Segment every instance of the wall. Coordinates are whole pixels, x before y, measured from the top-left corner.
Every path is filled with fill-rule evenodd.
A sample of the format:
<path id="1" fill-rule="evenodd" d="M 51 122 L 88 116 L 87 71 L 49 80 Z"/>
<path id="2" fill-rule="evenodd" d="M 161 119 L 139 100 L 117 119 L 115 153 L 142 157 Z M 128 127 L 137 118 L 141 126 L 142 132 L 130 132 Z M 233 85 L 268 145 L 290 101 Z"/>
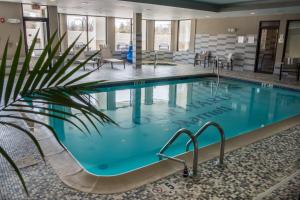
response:
<path id="1" fill-rule="evenodd" d="M 9 18 L 16 19 L 20 19 L 21 21 L 20 23 L 16 24 L 11 24 L 7 22 L 3 23 L 5 24 L 0 24 L 0 58 L 2 57 L 4 46 L 8 37 L 9 37 L 10 44 L 9 42 L 8 58 L 11 59 L 15 52 L 19 36 L 21 30 L 23 35 L 24 33 L 23 26 L 22 6 L 20 3 L 16 3 L 0 2 L 0 15 L 1 17 L 5 17 L 6 21 Z M 49 6 L 48 9 L 49 16 L 49 20 L 50 36 L 54 31 L 58 30 L 57 8 L 56 6 Z M 26 55 L 25 54 L 25 47 L 24 34 L 23 36 L 23 44 L 21 52 L 21 57 Z M 54 42 L 58 42 L 58 37 L 56 37 Z"/>
<path id="2" fill-rule="evenodd" d="M 239 17 L 234 17 L 218 19 L 198 19 L 196 29 L 195 52 L 207 49 L 211 49 L 210 44 L 212 48 L 216 47 L 216 52 L 213 53 L 217 54 L 222 51 L 226 53 L 230 51 L 240 52 L 237 66 L 242 67 L 242 70 L 249 70 L 254 71 L 254 64 L 256 53 L 257 40 L 255 42 L 253 45 L 244 44 L 244 45 L 237 44 L 236 37 L 240 35 L 254 35 L 256 39 L 258 35 L 259 23 L 261 21 L 280 20 L 280 27 L 279 34 L 285 34 L 287 20 L 291 20 L 300 19 L 300 14 L 293 15 L 283 15 L 261 16 Z M 278 73 L 283 53 L 283 43 L 278 43 L 277 47 L 275 67 L 274 73 Z M 229 34 L 227 31 L 228 28 L 237 28 L 237 32 L 233 34 Z M 204 42 L 205 37 L 208 42 L 208 44 Z"/>
<path id="3" fill-rule="evenodd" d="M 17 24 L 11 24 L 7 22 L 0 24 L 0 58 L 2 58 L 2 56 L 5 44 L 9 36 L 9 43 L 8 58 L 12 57 L 15 51 L 19 37 L 20 31 L 21 30 L 23 31 L 22 13 L 22 9 L 21 4 L 17 3 L 0 2 L 0 17 L 4 17 L 7 21 L 8 18 L 19 19 L 21 20 L 21 23 Z M 25 56 L 25 49 L 24 44 L 23 42 L 22 53 L 21 51 L 21 56 Z"/>

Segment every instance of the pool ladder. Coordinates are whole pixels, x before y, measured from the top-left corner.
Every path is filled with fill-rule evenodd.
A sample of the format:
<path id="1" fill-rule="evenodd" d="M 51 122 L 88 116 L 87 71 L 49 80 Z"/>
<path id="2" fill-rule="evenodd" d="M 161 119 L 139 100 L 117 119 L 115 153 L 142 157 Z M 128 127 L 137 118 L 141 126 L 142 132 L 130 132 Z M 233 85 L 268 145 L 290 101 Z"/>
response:
<path id="1" fill-rule="evenodd" d="M 183 128 L 177 131 L 161 149 L 157 155 L 161 161 L 162 158 L 164 158 L 180 163 L 184 165 L 183 175 L 184 177 L 188 177 L 189 175 L 188 168 L 185 160 L 183 160 L 173 157 L 168 156 L 164 153 L 176 140 L 180 135 L 185 134 L 190 138 L 188 142 L 186 144 L 186 151 L 189 151 L 190 146 L 192 142 L 194 147 L 193 152 L 193 171 L 192 175 L 195 176 L 197 175 L 198 157 L 198 143 L 197 139 L 208 127 L 212 126 L 216 127 L 221 137 L 220 153 L 219 158 L 219 165 L 222 166 L 224 165 L 224 157 L 225 141 L 225 137 L 224 132 L 221 126 L 218 124 L 214 122 L 210 121 L 205 124 L 194 134 L 190 131 L 187 129 Z"/>

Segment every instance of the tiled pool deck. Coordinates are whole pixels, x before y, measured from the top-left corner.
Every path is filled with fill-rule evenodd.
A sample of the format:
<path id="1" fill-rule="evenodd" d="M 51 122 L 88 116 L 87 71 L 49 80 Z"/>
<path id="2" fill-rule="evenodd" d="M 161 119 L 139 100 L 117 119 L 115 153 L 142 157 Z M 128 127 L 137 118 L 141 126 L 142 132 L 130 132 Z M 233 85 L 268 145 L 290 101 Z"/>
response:
<path id="1" fill-rule="evenodd" d="M 226 154 L 225 156 L 226 168 L 222 170 L 215 165 L 216 159 L 208 161 L 199 165 L 199 175 L 194 178 L 188 178 L 184 179 L 181 172 L 124 193 L 107 195 L 88 194 L 74 190 L 63 184 L 47 161 L 43 164 L 34 146 L 27 137 L 11 129 L 4 127 L 0 127 L 0 143 L 7 149 L 14 159 L 18 162 L 30 192 L 30 197 L 26 197 L 18 180 L 14 172 L 1 156 L 0 159 L 0 199 L 85 199 L 254 199 L 297 199 L 300 191 L 300 121 L 298 126 L 289 129 L 281 132 L 275 135 Z M 159 67 L 153 70 L 153 66 L 149 66 L 141 70 L 135 70 L 128 67 L 125 71 L 120 68 L 112 70 L 108 68 L 102 69 L 87 79 L 92 80 L 125 80 L 139 78 L 149 78 L 165 76 L 189 75 L 193 74 L 204 73 L 211 71 L 189 66 L 183 67 L 173 67 L 167 66 Z M 236 72 L 231 72 L 223 71 L 222 74 L 227 74 L 233 76 L 253 79 L 270 82 L 278 82 L 278 77 L 270 75 L 249 73 L 240 74 Z M 283 83 L 300 87 L 299 82 L 287 82 L 286 79 Z"/>

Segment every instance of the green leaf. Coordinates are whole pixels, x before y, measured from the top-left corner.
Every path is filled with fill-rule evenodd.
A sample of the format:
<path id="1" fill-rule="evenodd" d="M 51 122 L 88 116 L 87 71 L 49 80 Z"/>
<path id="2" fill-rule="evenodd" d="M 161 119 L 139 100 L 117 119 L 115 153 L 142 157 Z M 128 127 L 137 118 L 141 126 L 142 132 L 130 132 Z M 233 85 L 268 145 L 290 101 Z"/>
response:
<path id="1" fill-rule="evenodd" d="M 98 52 L 92 55 L 86 60 L 80 64 L 76 67 L 63 77 L 56 83 L 56 87 L 57 86 L 65 81 L 69 78 L 82 67 L 95 56 L 100 52 Z M 95 71 L 94 69 L 93 71 Z"/>
<path id="2" fill-rule="evenodd" d="M 15 54 L 13 58 L 12 64 L 9 76 L 7 81 L 5 95 L 5 101 L 4 105 L 7 105 L 9 102 L 12 91 L 14 85 L 14 81 L 16 76 L 16 73 L 19 62 L 20 55 L 22 44 L 22 33 L 20 32 L 19 38 L 18 45 L 16 49 Z"/>
<path id="3" fill-rule="evenodd" d="M 90 42 L 87 44 L 78 51 L 69 61 L 65 66 L 63 66 L 51 80 L 48 84 L 47 87 L 49 87 L 59 79 L 65 72 L 74 62 L 79 57 L 82 52 L 83 54 L 83 52 Z"/>
<path id="4" fill-rule="evenodd" d="M 45 157 L 43 152 L 36 138 L 27 130 L 13 123 L 5 122 L 2 121 L 1 124 L 7 125 L 17 129 L 27 134 L 34 143 L 36 146 L 43 160 L 45 161 L 44 157 Z"/>
<path id="5" fill-rule="evenodd" d="M 7 118 L 16 119 L 23 120 L 36 123 L 46 127 L 49 131 L 50 130 L 53 135 L 56 139 L 59 144 L 65 149 L 64 145 L 61 143 L 56 133 L 52 127 L 47 124 L 37 120 L 32 119 L 28 117 L 23 117 L 11 115 L 0 115 L 0 119 L 1 117 L 3 118 Z"/>
<path id="6" fill-rule="evenodd" d="M 14 98 L 12 99 L 16 100 L 17 96 L 18 96 L 23 84 L 25 77 L 28 72 L 30 67 L 30 63 L 32 55 L 37 39 L 39 32 L 39 30 L 38 30 L 33 40 L 29 50 L 27 54 L 26 55 L 23 65 L 23 66 L 20 73 L 19 78 L 16 85 L 14 92 Z"/>
<path id="7" fill-rule="evenodd" d="M 23 89 L 21 93 L 23 94 L 27 93 L 32 83 L 36 77 L 45 59 L 51 48 L 53 42 L 56 36 L 57 32 L 56 30 L 51 37 L 48 43 L 40 56 L 33 69 L 29 76 Z"/>
<path id="8" fill-rule="evenodd" d="M 51 108 L 48 108 L 40 106 L 35 106 L 37 105 L 33 106 L 20 104 L 12 104 L 12 106 L 17 107 L 22 107 L 36 109 L 41 109 L 47 111 L 53 112 L 55 114 L 57 113 L 69 116 L 69 117 L 73 117 L 77 119 L 86 129 L 88 132 L 89 134 L 90 132 L 86 124 L 77 116 L 73 114 L 63 111 Z M 51 105 L 52 104 L 47 103 L 47 105 Z"/>
<path id="9" fill-rule="evenodd" d="M 80 127 L 70 120 L 63 117 L 52 114 L 46 113 L 35 111 L 28 110 L 18 109 L 4 108 L 6 109 L 2 109 L 5 111 L 14 112 L 20 112 L 33 114 L 42 115 L 50 117 L 55 118 L 66 121 L 73 125 L 77 128 L 82 132 L 84 133 L 84 132 Z"/>
<path id="10" fill-rule="evenodd" d="M 70 81 L 65 84 L 67 86 L 77 82 L 80 80 L 81 80 L 86 77 L 92 73 L 96 70 L 98 69 L 95 69 L 78 77 Z"/>
<path id="11" fill-rule="evenodd" d="M 78 40 L 81 35 L 81 33 L 74 41 L 58 59 L 57 61 L 45 77 L 40 86 L 40 89 L 44 87 L 46 83 L 48 83 L 56 72 L 61 66 L 62 65 L 69 54 L 69 53 L 72 49 Z M 69 63 L 71 63 L 70 65 L 75 61 L 71 62 Z M 65 32 L 64 36 L 66 34 Z"/>
<path id="12" fill-rule="evenodd" d="M 3 148 L 0 145 L 0 153 L 10 164 L 16 172 L 18 177 L 19 177 L 20 180 L 27 195 L 29 195 L 25 182 L 22 175 L 21 174 L 21 173 L 18 168 L 14 162 Z"/>
<path id="13" fill-rule="evenodd" d="M 3 54 L 1 63 L 0 68 L 0 107 L 2 104 L 2 95 L 4 87 L 5 76 L 6 64 L 7 55 L 8 47 L 9 39 L 8 39 L 5 46 Z"/>
<path id="14" fill-rule="evenodd" d="M 57 43 L 53 49 L 50 53 L 50 54 L 39 71 L 39 72 L 33 83 L 31 87 L 31 91 L 35 90 L 35 89 L 40 82 L 43 77 L 48 74 L 49 74 L 49 72 L 46 74 L 47 71 L 53 60 L 53 59 L 57 53 L 58 50 L 60 46 L 62 41 L 64 38 L 65 34 L 64 34 Z"/>

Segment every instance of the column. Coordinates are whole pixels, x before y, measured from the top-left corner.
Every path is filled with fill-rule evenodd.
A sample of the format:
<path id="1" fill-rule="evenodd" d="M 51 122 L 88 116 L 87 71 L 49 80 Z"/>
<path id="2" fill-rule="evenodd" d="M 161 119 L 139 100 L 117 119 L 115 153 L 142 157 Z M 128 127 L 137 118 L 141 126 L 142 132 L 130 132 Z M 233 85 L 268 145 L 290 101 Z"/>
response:
<path id="1" fill-rule="evenodd" d="M 133 16 L 133 54 L 133 66 L 136 68 L 141 68 L 142 66 L 142 13 L 134 13 Z"/>
<path id="2" fill-rule="evenodd" d="M 110 91 L 112 92 L 107 92 L 107 110 L 116 110 L 116 92 L 114 91 Z"/>
<path id="3" fill-rule="evenodd" d="M 141 88 L 137 88 L 132 91 L 132 98 L 133 102 L 132 107 L 133 108 L 132 111 L 132 117 L 133 123 L 138 124 L 142 123 L 141 122 Z"/>
<path id="4" fill-rule="evenodd" d="M 193 83 L 188 83 L 187 86 L 187 103 L 186 101 L 187 105 L 192 105 L 193 103 Z"/>
<path id="5" fill-rule="evenodd" d="M 106 31 L 107 35 L 106 33 L 107 40 L 106 42 L 107 44 L 110 48 L 113 53 L 115 52 L 115 18 L 113 17 L 107 17 L 106 20 L 106 25 L 107 29 Z"/>
<path id="6" fill-rule="evenodd" d="M 176 107 L 176 100 L 177 92 L 177 88 L 176 86 L 178 85 L 170 85 L 169 88 L 169 106 L 172 107 Z"/>
<path id="7" fill-rule="evenodd" d="M 146 87 L 145 90 L 145 105 L 152 105 L 153 103 L 153 87 Z"/>

